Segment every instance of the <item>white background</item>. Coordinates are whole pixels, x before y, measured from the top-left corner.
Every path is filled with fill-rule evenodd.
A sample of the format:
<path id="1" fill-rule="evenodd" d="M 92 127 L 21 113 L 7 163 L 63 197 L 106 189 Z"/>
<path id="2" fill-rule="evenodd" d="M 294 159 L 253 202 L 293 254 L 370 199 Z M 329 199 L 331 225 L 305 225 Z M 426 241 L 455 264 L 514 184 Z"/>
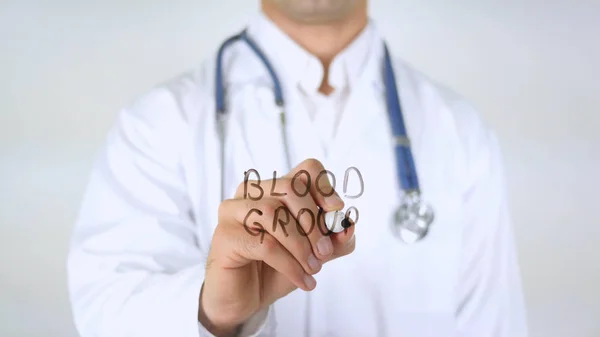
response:
<path id="1" fill-rule="evenodd" d="M 599 337 L 600 331 L 600 215 L 598 192 L 600 181 L 600 2 L 591 0 L 506 0 L 502 1 L 392 0 L 372 0 L 371 12 L 395 53 L 466 97 L 480 109 L 486 121 L 498 132 L 503 146 L 532 336 Z M 120 108 L 154 85 L 197 65 L 225 36 L 238 30 L 258 9 L 258 0 L 156 0 L 52 1 L 52 5 L 41 1 L 1 0 L 0 13 L 0 336 L 74 336 L 66 290 L 65 259 L 70 233 L 93 158 Z"/>

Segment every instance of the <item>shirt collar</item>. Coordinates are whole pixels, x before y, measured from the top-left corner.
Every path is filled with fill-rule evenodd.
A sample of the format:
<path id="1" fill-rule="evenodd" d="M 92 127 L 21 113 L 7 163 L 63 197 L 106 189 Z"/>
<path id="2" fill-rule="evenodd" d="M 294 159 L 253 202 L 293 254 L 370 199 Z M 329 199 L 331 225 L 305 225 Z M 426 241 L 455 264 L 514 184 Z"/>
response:
<path id="1" fill-rule="evenodd" d="M 285 75 L 285 79 L 289 80 L 298 85 L 306 92 L 313 93 L 317 91 L 323 78 L 323 68 L 319 59 L 311 54 L 294 41 L 261 12 L 248 26 L 248 33 L 261 47 L 278 74 Z M 369 52 L 376 37 L 375 27 L 370 19 L 368 24 L 352 42 L 352 43 L 336 56 L 330 65 L 329 74 L 329 84 L 337 90 L 352 87 L 366 66 L 369 56 Z"/>

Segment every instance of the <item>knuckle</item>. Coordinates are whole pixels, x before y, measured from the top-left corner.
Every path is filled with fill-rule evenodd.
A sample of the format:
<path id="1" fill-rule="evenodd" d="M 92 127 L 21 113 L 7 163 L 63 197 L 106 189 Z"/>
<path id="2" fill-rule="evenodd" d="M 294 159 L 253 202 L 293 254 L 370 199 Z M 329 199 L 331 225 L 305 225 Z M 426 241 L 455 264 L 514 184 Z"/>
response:
<path id="1" fill-rule="evenodd" d="M 281 187 L 280 189 L 282 193 L 286 193 L 285 194 L 284 198 L 288 198 L 293 195 L 292 182 L 293 180 L 289 178 L 282 178 L 279 184 L 278 185 L 278 189 L 280 185 Z"/>
<path id="2" fill-rule="evenodd" d="M 306 240 L 306 236 L 307 237 L 312 241 L 316 239 L 317 238 L 314 228 L 310 227 L 313 225 L 307 220 L 303 219 L 306 216 L 302 216 L 302 219 L 299 220 L 301 221 L 296 221 L 294 224 L 295 230 L 297 230 L 301 237 Z"/>
<path id="3" fill-rule="evenodd" d="M 314 158 L 308 158 L 303 162 L 303 166 L 308 169 L 310 169 L 316 171 L 320 171 L 323 167 L 322 163 L 318 160 Z"/>
<path id="4" fill-rule="evenodd" d="M 296 179 L 293 181 L 293 185 L 292 183 L 288 184 L 290 185 L 290 189 L 292 189 L 296 191 L 301 193 L 305 191 L 307 187 L 307 183 L 300 179 Z"/>
<path id="5" fill-rule="evenodd" d="M 222 217 L 227 214 L 227 209 L 228 211 L 231 200 L 224 200 L 219 204 L 218 211 L 218 216 L 219 218 Z"/>
<path id="6" fill-rule="evenodd" d="M 303 238 L 299 239 L 296 239 L 290 242 L 289 245 L 291 250 L 295 252 L 296 252 L 296 254 L 302 253 L 301 256 L 306 255 L 303 253 L 306 253 L 309 249 L 307 242 L 307 240 Z"/>
<path id="7" fill-rule="evenodd" d="M 236 189 L 235 195 L 238 196 L 242 195 L 242 192 L 243 194 L 245 184 L 243 182 L 241 183 L 240 183 Z"/>
<path id="8" fill-rule="evenodd" d="M 288 188 L 292 181 L 292 178 L 287 177 L 283 177 L 278 179 L 278 183 L 284 187 L 284 186 Z"/>
<path id="9" fill-rule="evenodd" d="M 256 180 L 248 180 L 244 183 L 245 182 L 242 182 L 237 186 L 235 194 L 236 198 L 239 198 L 243 196 L 246 189 L 251 190 L 254 183 L 255 184 L 259 182 Z"/>
<path id="10" fill-rule="evenodd" d="M 305 229 L 310 229 L 311 226 L 315 223 L 317 219 L 318 211 L 311 208 L 304 208 L 299 211 L 297 215 L 297 220 L 300 226 L 301 226 Z"/>
<path id="11" fill-rule="evenodd" d="M 264 200 L 259 207 L 260 208 L 262 212 L 264 217 L 268 219 L 273 219 L 275 215 L 276 210 L 281 206 L 281 204 L 275 200 Z"/>

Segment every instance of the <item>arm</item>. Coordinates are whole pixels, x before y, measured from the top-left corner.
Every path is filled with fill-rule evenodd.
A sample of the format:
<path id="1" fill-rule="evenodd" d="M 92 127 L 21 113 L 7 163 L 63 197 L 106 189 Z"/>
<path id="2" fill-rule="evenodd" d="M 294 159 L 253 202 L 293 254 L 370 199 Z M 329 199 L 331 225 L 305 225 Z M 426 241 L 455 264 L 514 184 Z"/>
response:
<path id="1" fill-rule="evenodd" d="M 154 90 L 120 113 L 117 125 L 109 135 L 108 141 L 93 170 L 85 195 L 73 236 L 68 261 L 69 290 L 76 327 L 82 336 L 138 337 L 165 336 L 191 337 L 212 336 L 198 322 L 199 297 L 204 278 L 204 268 L 208 247 L 199 247 L 196 238 L 196 230 L 181 161 L 191 141 L 189 126 L 173 92 L 166 87 Z M 264 322 L 263 314 L 258 320 Z M 244 331 L 248 336 L 253 331 Z"/>
<path id="2" fill-rule="evenodd" d="M 526 317 L 521 286 L 521 282 L 507 200 L 507 194 L 500 148 L 494 135 L 481 126 L 477 126 L 480 133 L 470 145 L 468 152 L 470 167 L 467 172 L 470 182 L 466 190 L 466 219 L 463 235 L 460 276 L 457 295 L 457 318 L 459 337 L 527 337 Z"/>

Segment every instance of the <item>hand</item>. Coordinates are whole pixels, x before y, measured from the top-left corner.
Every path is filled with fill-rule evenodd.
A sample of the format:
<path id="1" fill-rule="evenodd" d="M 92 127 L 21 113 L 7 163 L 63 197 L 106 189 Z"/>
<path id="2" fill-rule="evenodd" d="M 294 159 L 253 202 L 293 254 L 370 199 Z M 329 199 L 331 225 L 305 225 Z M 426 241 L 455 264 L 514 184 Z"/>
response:
<path id="1" fill-rule="evenodd" d="M 309 291 L 317 287 L 313 275 L 320 271 L 323 263 L 348 254 L 354 250 L 354 225 L 340 233 L 329 234 L 322 218 L 318 226 L 317 215 L 330 211 L 343 209 L 344 203 L 335 192 L 330 198 L 322 196 L 333 189 L 328 180 L 322 176 L 317 183 L 316 178 L 324 169 L 319 160 L 307 159 L 282 178 L 260 182 L 265 193 L 260 200 L 244 199 L 244 184 L 239 186 L 233 199 L 223 201 L 219 209 L 219 222 L 214 233 L 207 263 L 204 282 L 200 297 L 199 321 L 212 333 L 218 335 L 230 333 L 256 313 L 297 288 Z M 275 192 L 286 195 L 270 197 L 271 186 L 276 183 Z M 297 217 L 301 209 L 310 209 L 314 217 L 314 222 L 309 212 L 302 212 L 298 223 Z M 293 178 L 301 169 L 310 173 L 310 183 L 305 173 Z M 259 223 L 264 232 L 258 232 L 255 222 Z M 298 196 L 294 191 L 301 193 L 310 190 L 305 196 Z M 253 208 L 260 211 L 247 217 Z M 256 192 L 248 189 L 250 196 L 256 197 Z M 274 222 L 276 215 L 278 222 Z"/>

